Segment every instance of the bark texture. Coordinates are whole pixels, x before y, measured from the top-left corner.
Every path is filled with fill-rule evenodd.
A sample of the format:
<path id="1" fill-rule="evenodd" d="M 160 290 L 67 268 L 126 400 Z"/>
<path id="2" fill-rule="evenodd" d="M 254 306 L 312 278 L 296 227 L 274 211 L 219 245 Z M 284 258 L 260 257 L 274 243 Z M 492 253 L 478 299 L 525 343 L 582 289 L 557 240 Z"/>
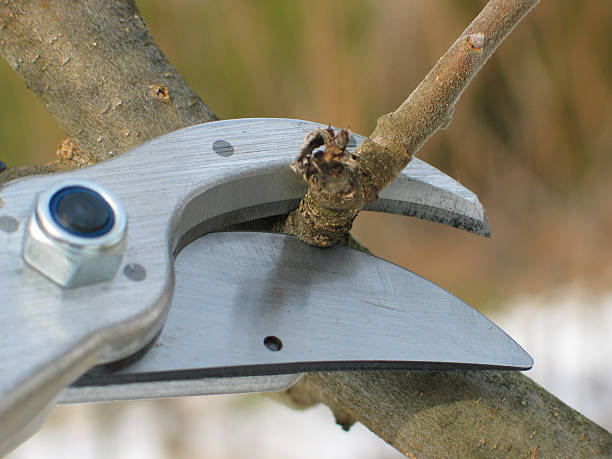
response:
<path id="1" fill-rule="evenodd" d="M 544 389 L 519 372 L 474 371 L 469 372 L 410 372 L 329 373 L 307 374 L 292 388 L 287 391 L 285 402 L 296 408 L 303 408 L 321 402 L 329 406 L 334 413 L 339 424 L 346 429 L 355 421 L 360 422 L 407 456 L 413 458 L 612 458 L 612 435 L 563 403 Z"/>
<path id="2" fill-rule="evenodd" d="M 132 1 L 0 1 L 0 51 L 73 139 L 61 143 L 57 163 L 1 173 L 0 182 L 25 174 L 50 172 L 59 168 L 78 167 L 107 158 L 155 136 L 186 126 L 216 118 L 178 75 L 153 42 Z M 296 386 L 276 397 L 301 409 L 319 402 L 328 404 L 345 429 L 357 420 L 410 457 L 612 457 L 612 435 L 574 411 L 520 373 L 482 371 L 478 372 L 417 372 L 320 373 L 306 375 Z M 534 1 L 493 0 L 484 10 L 493 23 L 483 22 L 481 13 L 404 104 L 395 113 L 382 117 L 370 140 L 361 150 L 358 159 L 370 175 L 365 178 L 378 184 L 387 183 L 431 134 L 448 122 L 453 104 L 471 77 Z M 258 230 L 283 227 L 282 219 L 274 218 L 255 223 Z M 350 157 L 330 154 L 332 161 L 341 159 L 341 167 L 354 167 Z M 312 193 L 313 205 L 319 205 Z"/>
<path id="3" fill-rule="evenodd" d="M 217 119 L 171 65 L 154 42 L 132 1 L 69 0 L 29 1 L 4 1 L 0 2 L 0 53 L 38 97 L 74 143 L 95 162 L 115 155 L 155 137 L 180 128 Z M 5 181 L 29 173 L 42 173 L 83 165 L 79 158 L 75 163 L 69 158 L 60 158 L 58 162 L 33 170 L 27 168 L 10 170 L 0 175 L 0 180 Z"/>

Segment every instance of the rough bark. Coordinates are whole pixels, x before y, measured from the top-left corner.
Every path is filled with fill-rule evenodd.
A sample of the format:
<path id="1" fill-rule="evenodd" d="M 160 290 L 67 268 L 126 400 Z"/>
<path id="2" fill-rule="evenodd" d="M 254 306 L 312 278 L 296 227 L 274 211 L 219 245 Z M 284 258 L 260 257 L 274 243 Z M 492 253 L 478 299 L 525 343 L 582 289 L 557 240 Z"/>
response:
<path id="1" fill-rule="evenodd" d="M 326 403 L 334 413 L 339 424 L 346 428 L 357 420 L 403 453 L 412 458 L 512 457 L 521 458 L 612 458 L 612 435 L 560 401 L 521 373 L 496 371 L 473 371 L 469 372 L 418 372 L 322 373 L 305 375 L 295 386 L 287 391 L 284 401 L 296 408 L 303 408 L 319 402 Z"/>
<path id="2" fill-rule="evenodd" d="M 153 42 L 132 1 L 87 0 L 79 2 L 4 1 L 0 5 L 0 51 L 43 102 L 73 140 L 63 143 L 56 163 L 0 173 L 0 182 L 23 174 L 50 172 L 59 168 L 78 167 L 121 152 L 148 139 L 184 126 L 216 119 L 170 65 Z M 522 374 L 484 371 L 447 373 L 389 373 L 385 372 L 309 374 L 280 398 L 301 408 L 319 402 L 327 403 L 346 429 L 357 420 L 410 457 L 612 457 L 612 435 L 561 402 Z M 450 116 L 452 104 L 475 71 L 509 31 L 531 2 L 495 0 L 487 6 L 502 22 L 499 35 L 486 28 L 469 29 L 483 24 L 476 20 L 427 77 L 422 86 L 394 114 L 384 117 L 372 136 L 374 153 L 383 151 L 375 145 L 390 145 L 399 154 L 395 170 Z M 448 92 L 425 91 L 424 97 L 417 97 L 420 90 L 436 84 L 438 74 L 452 79 L 452 67 L 443 67 L 445 57 L 457 59 L 468 71 Z M 389 173 L 369 166 L 376 181 L 384 182 Z M 277 219 L 270 219 L 257 229 L 283 226 Z M 379 161 L 368 157 L 363 148 L 363 161 Z M 395 129 L 405 130 L 409 135 L 398 136 Z M 511 8 L 501 15 L 503 6 Z M 412 113 L 415 106 L 423 109 Z"/>
<path id="3" fill-rule="evenodd" d="M 95 162 L 111 157 L 152 138 L 180 128 L 217 119 L 171 65 L 154 42 L 132 1 L 65 1 L 51 0 L 47 1 L 1 1 L 0 6 L 0 53 L 42 102 L 73 142 Z M 10 169 L 0 176 L 0 180 L 5 181 L 29 173 L 43 173 L 83 165 L 81 159 L 60 158 L 57 162 L 34 169 Z"/>

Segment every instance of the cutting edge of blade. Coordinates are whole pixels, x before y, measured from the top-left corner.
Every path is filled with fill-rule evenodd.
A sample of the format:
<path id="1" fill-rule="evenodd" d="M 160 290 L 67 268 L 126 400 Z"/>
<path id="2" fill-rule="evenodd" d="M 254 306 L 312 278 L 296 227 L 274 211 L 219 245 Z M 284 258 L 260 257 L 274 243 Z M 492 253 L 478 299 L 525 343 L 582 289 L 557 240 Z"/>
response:
<path id="1" fill-rule="evenodd" d="M 283 390 L 292 386 L 304 372 L 367 371 L 436 371 L 475 370 L 522 371 L 529 370 L 532 366 L 482 364 L 447 362 L 347 361 L 349 362 L 303 362 L 291 364 L 226 367 L 177 371 L 109 375 L 92 377 L 85 376 L 64 390 L 58 399 L 58 403 L 76 403 L 143 399 L 240 393 L 267 392 Z"/>
<path id="2" fill-rule="evenodd" d="M 454 179 L 419 158 L 414 158 L 386 188 L 381 191 L 379 199 L 368 205 L 363 209 L 400 214 L 440 223 L 486 237 L 491 237 L 491 230 L 483 207 L 476 194 Z"/>

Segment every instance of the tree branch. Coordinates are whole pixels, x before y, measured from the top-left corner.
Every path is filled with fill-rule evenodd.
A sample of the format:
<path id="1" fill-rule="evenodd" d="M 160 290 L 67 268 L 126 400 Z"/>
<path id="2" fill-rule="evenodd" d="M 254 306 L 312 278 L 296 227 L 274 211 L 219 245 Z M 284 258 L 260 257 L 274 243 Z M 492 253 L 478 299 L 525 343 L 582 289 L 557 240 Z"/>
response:
<path id="1" fill-rule="evenodd" d="M 78 144 L 66 143 L 61 147 L 62 162 L 1 174 L 0 181 L 28 172 L 39 173 L 83 165 L 83 160 L 94 162 L 123 151 L 150 138 L 186 126 L 215 118 L 166 60 L 151 39 L 132 1 L 85 0 L 80 2 L 49 1 L 45 2 L 27 1 L 5 1 L 0 4 L 0 51 Z M 386 372 L 309 374 L 287 392 L 277 396 L 301 408 L 319 402 L 330 405 L 340 423 L 347 428 L 358 420 L 398 449 L 414 457 L 524 457 L 611 457 L 612 436 L 600 427 L 575 412 L 520 373 L 481 371 L 477 372 L 413 373 Z M 449 120 L 454 101 L 493 50 L 535 1 L 492 1 L 399 109 L 383 118 L 356 159 L 343 152 L 344 139 L 322 137 L 331 149 L 323 157 L 332 167 L 318 165 L 320 170 L 337 171 L 345 167 L 357 170 L 356 176 L 345 176 L 322 187 L 340 190 L 355 177 L 369 191 L 359 191 L 362 198 L 371 198 L 377 188 L 392 179 L 428 137 Z M 278 226 L 276 218 L 265 225 Z M 312 192 L 313 205 L 320 206 Z"/>
<path id="2" fill-rule="evenodd" d="M 539 0 L 491 0 L 406 100 L 393 112 L 379 118 L 375 130 L 355 153 L 352 163 L 347 163 L 348 156 L 340 159 L 332 157 L 328 167 L 318 167 L 316 172 L 304 177 L 309 186 L 308 191 L 298 207 L 288 218 L 284 231 L 297 236 L 306 243 L 321 246 L 333 245 L 345 239 L 354 219 L 365 204 L 377 198 L 379 192 L 406 166 L 413 156 L 433 133 L 449 125 L 455 105 L 461 94 L 489 57 L 516 25 Z M 300 164 L 295 164 L 299 174 L 304 175 Z M 313 158 L 304 165 L 311 166 Z"/>
<path id="3" fill-rule="evenodd" d="M 566 405 L 525 376 L 517 372 L 489 371 L 456 372 L 416 372 L 322 373 L 305 375 L 295 386 L 287 391 L 288 403 L 294 407 L 306 407 L 318 402 L 324 403 L 330 407 L 341 425 L 359 421 L 390 444 L 409 457 L 428 458 L 489 457 L 569 457 L 610 457 L 612 453 L 612 435 Z"/>
<path id="4" fill-rule="evenodd" d="M 452 373 L 330 373 L 308 374 L 295 387 L 274 397 L 293 407 L 306 407 L 321 401 L 331 407 L 339 424 L 346 428 L 358 420 L 379 436 L 410 457 L 555 457 L 561 454 L 565 457 L 609 457 L 612 453 L 612 435 L 570 408 L 521 373 L 481 371 Z M 538 0 L 491 0 L 401 106 L 393 112 L 379 118 L 375 131 L 353 155 L 336 153 L 344 145 L 326 136 L 324 151 L 319 154 L 302 152 L 294 164 L 294 169 L 304 177 L 309 187 L 298 208 L 287 219 L 284 230 L 313 245 L 328 246 L 344 240 L 358 212 L 407 165 L 411 158 L 433 133 L 448 126 L 456 103 L 463 91 L 496 48 Z"/>
<path id="5" fill-rule="evenodd" d="M 154 42 L 132 1 L 110 1 L 86 0 L 78 2 L 25 0 L 21 1 L 1 1 L 0 6 L 0 52 L 28 86 L 39 98 L 54 118 L 83 153 L 96 162 L 118 154 L 159 135 L 184 127 L 217 119 L 167 60 Z M 9 170 L 0 175 L 2 182 L 31 173 L 51 172 L 82 165 L 81 159 L 69 155 L 50 165 Z"/>

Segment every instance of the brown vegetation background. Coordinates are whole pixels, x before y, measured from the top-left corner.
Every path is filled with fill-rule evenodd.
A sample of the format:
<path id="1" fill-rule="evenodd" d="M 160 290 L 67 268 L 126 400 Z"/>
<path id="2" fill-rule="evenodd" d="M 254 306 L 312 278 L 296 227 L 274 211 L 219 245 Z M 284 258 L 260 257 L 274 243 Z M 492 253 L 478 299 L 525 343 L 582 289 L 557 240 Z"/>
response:
<path id="1" fill-rule="evenodd" d="M 449 128 L 435 135 L 417 155 L 476 191 L 486 209 L 493 232 L 491 241 L 439 225 L 403 217 L 364 213 L 355 224 L 353 234 L 377 254 L 426 276 L 482 310 L 518 293 L 547 291 L 577 283 L 593 290 L 609 290 L 612 277 L 612 185 L 610 181 L 612 170 L 612 10 L 609 1 L 543 0 L 502 45 L 460 100 Z M 178 70 L 219 117 L 293 117 L 334 124 L 366 135 L 372 131 L 377 117 L 394 109 L 412 90 L 482 7 L 483 1 L 320 0 L 296 1 L 275 0 L 247 1 L 147 0 L 138 2 L 142 14 L 159 46 Z M 63 134 L 5 61 L 0 66 L 0 159 L 12 166 L 52 160 Z"/>

